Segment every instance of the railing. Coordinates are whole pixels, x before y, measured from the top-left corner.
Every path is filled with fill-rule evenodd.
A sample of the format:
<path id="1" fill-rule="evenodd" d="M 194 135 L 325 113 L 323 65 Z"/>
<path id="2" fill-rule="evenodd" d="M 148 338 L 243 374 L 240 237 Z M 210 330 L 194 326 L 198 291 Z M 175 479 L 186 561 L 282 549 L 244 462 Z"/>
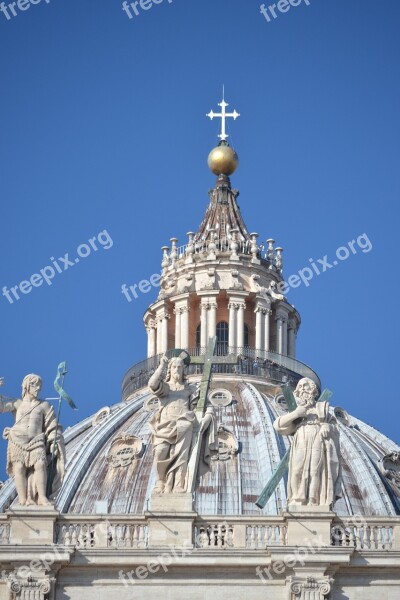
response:
<path id="1" fill-rule="evenodd" d="M 195 547 L 200 548 L 234 548 L 234 527 L 226 522 L 218 522 L 216 523 L 199 523 L 195 525 L 194 533 L 195 537 Z"/>
<path id="2" fill-rule="evenodd" d="M 263 261 L 271 268 L 276 270 L 276 266 L 275 262 L 276 258 L 275 253 L 271 254 L 265 246 L 264 244 L 257 244 L 257 258 Z M 232 238 L 223 237 L 212 240 L 216 247 L 215 251 L 224 253 L 231 252 L 231 248 Z M 251 247 L 253 243 L 249 240 L 237 240 L 235 242 L 238 246 L 237 253 L 252 256 Z M 202 254 L 208 252 L 208 247 L 211 240 L 200 240 L 192 243 L 193 250 L 193 254 Z M 178 261 L 187 256 L 189 243 L 176 247 L 177 259 Z M 171 258 L 169 256 L 169 263 L 172 264 Z"/>
<path id="3" fill-rule="evenodd" d="M 281 523 L 272 523 L 270 524 L 256 524 L 248 525 L 246 529 L 246 548 L 251 549 L 264 549 L 269 546 L 285 546 L 287 538 L 287 530 L 285 525 Z"/>
<path id="4" fill-rule="evenodd" d="M 131 523 L 117 523 L 116 524 L 110 523 L 108 529 L 108 535 L 107 539 L 109 548 L 147 548 L 148 544 L 148 526 L 143 523 Z"/>
<path id="5" fill-rule="evenodd" d="M 395 540 L 394 538 L 395 526 L 384 519 L 374 519 L 368 518 L 364 521 L 363 517 L 359 517 L 356 522 L 350 518 L 336 521 L 332 527 L 331 532 L 331 545 L 337 547 L 344 547 L 353 548 L 359 551 L 371 550 L 382 551 L 393 549 Z"/>
<path id="6" fill-rule="evenodd" d="M 68 546 L 72 546 L 78 550 L 85 550 L 93 548 L 109 548 L 113 549 L 126 548 L 147 548 L 148 544 L 148 525 L 145 517 L 119 517 L 111 515 L 107 517 L 92 517 L 77 515 L 64 515 L 56 522 L 55 537 L 56 543 Z"/>
<path id="7" fill-rule="evenodd" d="M 94 548 L 97 544 L 97 538 L 95 528 L 95 523 L 61 523 L 56 525 L 56 543 L 67 546 L 71 546 L 77 549 L 85 550 L 90 548 Z"/>
<path id="8" fill-rule="evenodd" d="M 283 517 L 266 517 L 262 520 L 258 517 L 251 518 L 235 517 L 222 521 L 216 517 L 204 518 L 195 522 L 194 533 L 194 542 L 196 548 L 219 549 L 239 548 L 250 550 L 264 550 L 268 547 L 273 546 L 285 546 L 287 542 L 287 529 Z"/>
<path id="9" fill-rule="evenodd" d="M 213 373 L 257 376 L 270 379 L 279 383 L 289 382 L 295 386 L 301 377 L 309 377 L 321 388 L 321 383 L 318 376 L 309 366 L 294 358 L 271 351 L 264 351 L 249 347 L 237 348 L 230 348 L 225 344 L 218 343 L 216 350 L 216 356 L 223 356 L 234 355 L 238 356 L 238 364 L 220 364 L 213 367 Z M 128 370 L 124 377 L 122 385 L 122 400 L 126 400 L 137 390 L 147 385 L 149 379 L 159 364 L 162 354 L 159 354 L 136 364 Z M 202 374 L 203 365 L 190 365 L 188 369 L 188 375 Z M 205 354 L 206 348 L 199 347 L 187 349 L 188 353 L 192 356 L 197 356 Z M 167 356 L 172 357 L 174 350 L 168 350 Z"/>

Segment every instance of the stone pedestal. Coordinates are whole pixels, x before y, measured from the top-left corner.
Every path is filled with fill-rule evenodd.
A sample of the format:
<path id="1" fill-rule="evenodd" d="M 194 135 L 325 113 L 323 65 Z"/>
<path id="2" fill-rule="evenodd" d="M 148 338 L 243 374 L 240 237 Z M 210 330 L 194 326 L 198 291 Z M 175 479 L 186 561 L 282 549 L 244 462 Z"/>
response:
<path id="1" fill-rule="evenodd" d="M 151 496 L 150 509 L 146 514 L 149 525 L 149 547 L 168 547 L 193 547 L 193 538 L 194 522 L 197 514 L 193 509 L 193 496 L 189 493 L 182 494 L 164 494 Z"/>
<path id="2" fill-rule="evenodd" d="M 177 513 L 188 512 L 193 512 L 193 495 L 189 493 L 176 494 L 173 493 L 169 494 L 152 495 L 149 508 L 151 512 L 161 512 L 173 515 Z"/>
<path id="3" fill-rule="evenodd" d="M 334 517 L 336 516 L 334 512 L 330 511 L 328 506 L 314 506 L 288 505 L 287 511 L 284 516 L 287 520 L 287 546 L 305 546 L 309 544 L 321 547 L 329 547 L 331 544 L 331 528 Z"/>
<path id="4" fill-rule="evenodd" d="M 10 544 L 21 545 L 46 545 L 54 543 L 54 533 L 56 520 L 59 515 L 58 511 L 53 507 L 46 507 L 34 506 L 26 507 L 18 506 L 8 510 L 7 513 L 11 528 L 10 535 Z"/>

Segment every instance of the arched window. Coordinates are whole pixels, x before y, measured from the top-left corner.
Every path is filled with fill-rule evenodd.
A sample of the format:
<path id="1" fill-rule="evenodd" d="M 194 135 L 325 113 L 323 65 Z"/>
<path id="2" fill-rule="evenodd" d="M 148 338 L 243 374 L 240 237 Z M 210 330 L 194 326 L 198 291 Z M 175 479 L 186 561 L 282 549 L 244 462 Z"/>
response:
<path id="1" fill-rule="evenodd" d="M 196 343 L 195 341 L 196 348 L 200 348 L 201 344 L 201 324 L 199 324 L 196 329 Z"/>
<path id="2" fill-rule="evenodd" d="M 247 324 L 245 324 L 244 327 L 244 346 L 247 347 L 251 344 L 249 342 L 250 338 L 250 335 L 249 328 Z"/>
<path id="3" fill-rule="evenodd" d="M 218 354 L 223 355 L 228 354 L 229 331 L 229 327 L 227 322 L 222 321 L 217 324 L 216 330 Z"/>

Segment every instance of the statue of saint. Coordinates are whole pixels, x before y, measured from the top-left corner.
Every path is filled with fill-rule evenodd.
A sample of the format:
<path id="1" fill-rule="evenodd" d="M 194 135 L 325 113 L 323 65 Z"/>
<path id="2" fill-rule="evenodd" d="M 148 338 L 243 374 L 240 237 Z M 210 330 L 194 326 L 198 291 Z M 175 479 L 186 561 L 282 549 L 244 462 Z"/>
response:
<path id="1" fill-rule="evenodd" d="M 341 495 L 341 469 L 339 439 L 339 432 L 335 417 L 329 413 L 329 402 L 317 402 L 318 390 L 316 385 L 310 378 L 303 378 L 299 382 L 294 393 L 298 406 L 294 411 L 276 419 L 273 426 L 279 434 L 293 436 L 289 465 L 288 484 L 288 504 L 334 507 L 334 503 Z"/>
<path id="2" fill-rule="evenodd" d="M 65 457 L 65 450 L 61 427 L 57 427 L 57 421 L 52 407 L 48 402 L 40 400 L 38 396 L 42 386 L 42 380 L 38 375 L 30 374 L 25 377 L 22 383 L 22 400 L 0 400 L 0 412 L 12 412 L 15 416 L 15 424 L 10 428 L 5 429 L 3 437 L 8 440 L 7 461 L 7 473 L 14 478 L 20 506 L 38 505 L 45 506 L 52 505 L 47 496 L 48 475 L 52 478 L 52 488 L 50 496 L 54 496 L 61 484 L 64 475 Z M 52 453 L 56 464 L 50 464 Z"/>
<path id="3" fill-rule="evenodd" d="M 186 382 L 184 358 L 178 357 L 170 359 L 163 355 L 159 366 L 150 379 L 148 384 L 150 389 L 159 398 L 159 409 L 149 423 L 153 434 L 154 458 L 157 475 L 157 482 L 154 490 L 154 494 L 171 493 L 185 493 L 187 489 L 187 474 L 193 435 L 193 431 L 196 418 L 194 411 L 198 398 L 197 385 Z M 200 435 L 208 431 L 211 436 L 214 430 L 210 425 L 210 415 L 206 415 L 201 423 Z"/>

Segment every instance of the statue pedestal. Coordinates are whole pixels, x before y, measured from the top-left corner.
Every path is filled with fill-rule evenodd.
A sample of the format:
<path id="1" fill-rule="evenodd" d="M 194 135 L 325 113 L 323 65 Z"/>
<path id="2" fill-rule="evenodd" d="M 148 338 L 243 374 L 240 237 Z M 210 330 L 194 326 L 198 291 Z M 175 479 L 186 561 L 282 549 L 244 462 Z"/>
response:
<path id="1" fill-rule="evenodd" d="M 336 515 L 334 512 L 330 511 L 328 506 L 312 506 L 296 505 L 290 504 L 287 508 L 287 512 L 283 514 L 287 521 L 287 546 L 305 546 L 310 545 L 321 547 L 329 547 L 331 544 L 331 529 L 333 520 Z"/>
<path id="2" fill-rule="evenodd" d="M 193 497 L 191 493 L 177 494 L 170 494 L 152 495 L 149 510 L 146 514 L 149 524 L 149 547 L 162 547 L 169 548 L 173 547 L 184 548 L 193 548 L 194 522 L 197 514 L 193 509 Z"/>
<path id="3" fill-rule="evenodd" d="M 8 518 L 11 526 L 10 539 L 10 544 L 21 545 L 46 545 L 54 543 L 54 537 L 55 523 L 60 513 L 54 507 L 28 506 L 30 507 L 20 506 L 16 506 L 7 511 Z"/>
<path id="4" fill-rule="evenodd" d="M 191 493 L 187 493 L 177 494 L 171 493 L 169 494 L 152 495 L 150 502 L 150 511 L 171 513 L 192 512 L 193 510 L 193 497 Z"/>

